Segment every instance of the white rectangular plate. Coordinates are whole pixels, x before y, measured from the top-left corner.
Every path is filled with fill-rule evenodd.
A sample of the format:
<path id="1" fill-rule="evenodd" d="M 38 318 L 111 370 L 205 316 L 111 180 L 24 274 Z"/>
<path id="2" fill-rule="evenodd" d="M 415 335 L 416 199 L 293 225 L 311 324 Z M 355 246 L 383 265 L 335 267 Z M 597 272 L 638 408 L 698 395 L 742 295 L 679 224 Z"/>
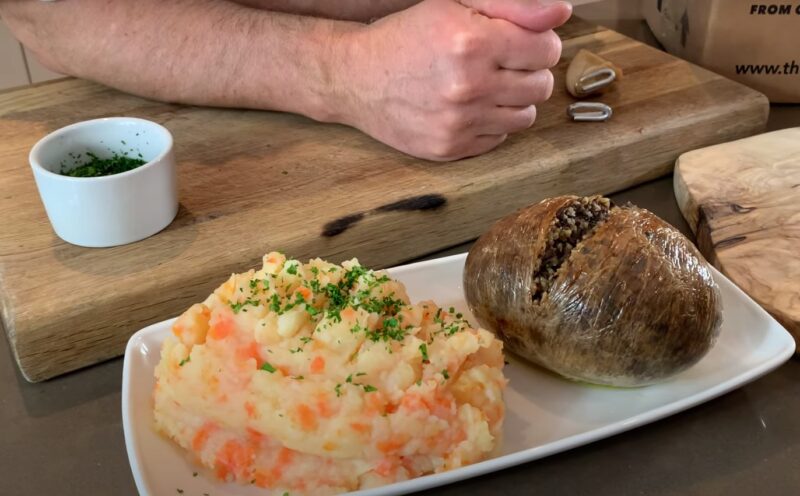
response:
<path id="1" fill-rule="evenodd" d="M 408 493 L 465 479 L 544 457 L 643 425 L 681 411 L 730 391 L 770 371 L 788 359 L 795 349 L 794 339 L 774 319 L 720 273 L 714 270 L 714 277 L 721 289 L 725 321 L 717 345 L 696 366 L 666 382 L 648 387 L 628 390 L 596 387 L 570 382 L 510 356 L 506 374 L 510 380 L 506 395 L 507 413 L 504 427 L 507 434 L 498 457 L 459 469 L 352 494 L 377 496 Z M 146 327 L 130 338 L 125 355 L 122 394 L 123 425 L 128 454 L 136 485 L 142 495 L 170 495 L 182 489 L 186 495 L 263 495 L 265 490 L 215 481 L 195 466 L 170 442 L 156 433 L 153 428 L 151 395 L 154 384 L 153 371 L 158 362 L 161 343 L 170 332 L 172 320 Z M 477 325 L 468 312 L 462 291 L 462 276 L 465 254 L 390 269 L 390 273 L 405 284 L 412 301 L 432 299 L 442 306 L 455 306 Z"/>

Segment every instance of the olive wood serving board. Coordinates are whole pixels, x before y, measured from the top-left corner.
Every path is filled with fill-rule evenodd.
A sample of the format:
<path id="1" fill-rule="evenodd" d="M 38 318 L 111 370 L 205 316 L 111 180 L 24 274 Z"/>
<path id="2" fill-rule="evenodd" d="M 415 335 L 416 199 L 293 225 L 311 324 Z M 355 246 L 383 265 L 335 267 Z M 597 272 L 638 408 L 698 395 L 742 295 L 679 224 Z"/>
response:
<path id="1" fill-rule="evenodd" d="M 696 235 L 699 248 L 706 258 L 775 317 L 796 339 L 800 339 L 800 127 L 772 132 L 689 152 L 680 156 L 676 164 L 674 179 L 674 189 L 681 211 Z"/>
<path id="2" fill-rule="evenodd" d="M 318 256 L 337 261 L 355 256 L 370 266 L 388 266 L 473 239 L 497 219 L 518 208 L 552 195 L 611 193 L 669 173 L 680 152 L 762 132 L 768 113 L 768 101 L 759 93 L 610 30 L 575 19 L 559 31 L 564 41 L 563 60 L 554 71 L 557 85 L 551 100 L 541 106 L 535 127 L 512 137 L 492 154 L 448 164 L 431 163 L 403 155 L 350 128 L 316 123 L 298 116 L 260 111 L 226 110 L 164 104 L 135 97 L 93 83 L 71 79 L 0 94 L 0 297 L 3 325 L 24 377 L 36 382 L 122 354 L 127 338 L 136 330 L 174 315 L 202 299 L 232 272 L 256 266 L 264 252 L 277 248 L 299 258 Z M 135 244 L 105 249 L 89 249 L 68 245 L 54 235 L 38 197 L 26 157 L 32 145 L 46 133 L 76 121 L 115 115 L 137 116 L 161 123 L 173 132 L 178 162 L 181 206 L 177 219 L 161 233 Z M 581 47 L 596 52 L 623 69 L 626 77 L 601 99 L 615 108 L 613 118 L 607 123 L 571 123 L 565 109 L 573 101 L 563 88 L 567 62 Z"/>

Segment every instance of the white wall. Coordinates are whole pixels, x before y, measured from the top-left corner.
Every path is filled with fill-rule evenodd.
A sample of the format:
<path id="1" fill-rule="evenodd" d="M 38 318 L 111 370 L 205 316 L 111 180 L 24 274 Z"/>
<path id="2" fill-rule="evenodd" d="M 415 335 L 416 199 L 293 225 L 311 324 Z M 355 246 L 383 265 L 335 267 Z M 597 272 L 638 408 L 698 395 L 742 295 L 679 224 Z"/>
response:
<path id="1" fill-rule="evenodd" d="M 37 62 L 33 56 L 18 43 L 4 23 L 0 19 L 0 90 L 55 79 L 63 76 L 47 69 Z"/>
<path id="2" fill-rule="evenodd" d="M 29 80 L 22 49 L 20 45 L 13 37 L 4 24 L 0 20 L 0 89 L 28 84 Z"/>

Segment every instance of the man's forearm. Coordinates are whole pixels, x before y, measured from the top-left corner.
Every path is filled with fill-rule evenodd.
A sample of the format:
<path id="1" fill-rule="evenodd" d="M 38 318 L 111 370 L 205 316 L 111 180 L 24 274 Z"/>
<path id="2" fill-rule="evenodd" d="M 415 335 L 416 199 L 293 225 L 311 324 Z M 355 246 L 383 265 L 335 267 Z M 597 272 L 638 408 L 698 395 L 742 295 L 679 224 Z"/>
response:
<path id="1" fill-rule="evenodd" d="M 345 58 L 337 52 L 342 45 L 336 42 L 360 26 L 353 23 L 303 17 L 254 9 L 222 0 L 192 0 L 164 2 L 160 0 L 73 0 L 53 3 L 0 0 L 0 11 L 13 32 L 51 68 L 68 74 L 101 82 L 134 94 L 174 102 L 235 107 L 263 108 L 301 113 L 321 120 L 338 120 L 335 104 L 337 83 L 334 73 Z"/>
<path id="2" fill-rule="evenodd" d="M 256 8 L 281 12 L 334 19 L 366 22 L 404 9 L 421 1 L 421 0 L 288 0 L 233 0 L 238 3 Z"/>

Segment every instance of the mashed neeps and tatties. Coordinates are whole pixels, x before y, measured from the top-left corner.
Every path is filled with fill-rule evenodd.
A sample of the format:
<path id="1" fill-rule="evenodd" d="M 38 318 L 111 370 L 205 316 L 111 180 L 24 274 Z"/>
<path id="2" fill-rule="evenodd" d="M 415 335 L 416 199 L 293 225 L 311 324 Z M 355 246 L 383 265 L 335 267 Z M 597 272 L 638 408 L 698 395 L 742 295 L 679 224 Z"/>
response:
<path id="1" fill-rule="evenodd" d="M 234 275 L 204 301 L 189 308 L 173 325 L 173 334 L 163 345 L 154 395 L 156 427 L 224 479 L 296 494 L 328 494 L 375 486 L 459 467 L 487 458 L 499 443 L 504 413 L 502 343 L 488 331 L 473 328 L 453 309 L 440 309 L 432 302 L 410 303 L 403 285 L 382 273 L 364 269 L 355 259 L 338 266 L 315 258 L 306 265 L 274 252 L 265 256 L 262 269 Z"/>

